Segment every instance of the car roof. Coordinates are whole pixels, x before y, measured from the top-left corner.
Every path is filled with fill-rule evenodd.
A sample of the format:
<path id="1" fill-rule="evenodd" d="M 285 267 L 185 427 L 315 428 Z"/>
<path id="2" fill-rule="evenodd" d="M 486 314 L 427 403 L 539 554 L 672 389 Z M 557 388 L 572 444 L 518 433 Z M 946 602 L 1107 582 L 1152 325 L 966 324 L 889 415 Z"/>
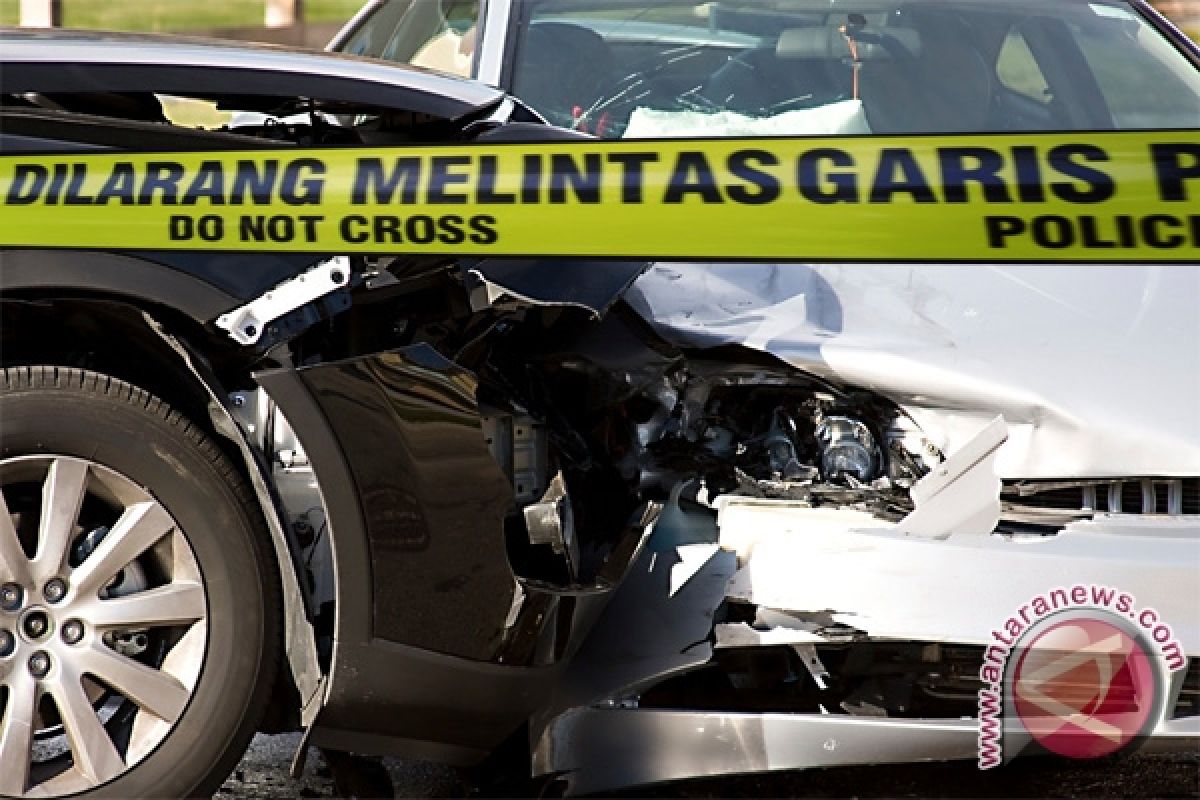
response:
<path id="1" fill-rule="evenodd" d="M 504 92 L 477 82 L 390 62 L 338 54 L 174 36 L 64 30 L 0 29 L 0 93 L 149 92 L 213 98 L 275 98 L 298 97 L 319 101 L 327 108 L 366 108 L 404 110 L 453 120 L 500 101 Z"/>

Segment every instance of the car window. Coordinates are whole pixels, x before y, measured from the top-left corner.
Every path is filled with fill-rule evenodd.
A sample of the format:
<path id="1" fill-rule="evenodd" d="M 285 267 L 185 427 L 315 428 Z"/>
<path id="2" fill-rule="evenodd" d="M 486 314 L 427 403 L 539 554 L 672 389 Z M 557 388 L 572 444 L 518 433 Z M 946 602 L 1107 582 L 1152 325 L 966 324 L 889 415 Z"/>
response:
<path id="1" fill-rule="evenodd" d="M 1049 104 L 1052 99 L 1047 82 L 1036 59 L 1023 35 L 1016 30 L 1008 32 L 997 59 L 996 70 L 998 80 L 1007 89 L 1042 104 Z"/>
<path id="2" fill-rule="evenodd" d="M 519 0 L 520 16 L 507 50 L 511 91 L 554 123 L 610 138 L 698 135 L 820 135 L 1081 130 L 1194 126 L 1200 123 L 1200 73 L 1165 37 L 1124 3 L 1032 0 L 727 0 L 700 2 L 689 0 Z"/>
<path id="3" fill-rule="evenodd" d="M 228 125 L 234 118 L 234 112 L 220 110 L 216 102 L 192 98 L 158 94 L 156 96 L 162 108 L 163 116 L 173 125 L 181 127 L 207 129 L 219 129 Z"/>
<path id="4" fill-rule="evenodd" d="M 1187 78 L 1178 68 L 1178 55 L 1168 42 L 1147 27 L 1127 17 L 1124 24 L 1092 24 L 1076 26 L 1073 31 L 1090 68 L 1097 77 L 1097 82 L 1118 128 L 1193 127 L 1200 125 L 1200 114 Z M 1114 59 L 1113 52 L 1121 54 Z"/>
<path id="5" fill-rule="evenodd" d="M 393 0 L 382 4 L 366 18 L 337 49 L 342 52 L 390 60 L 466 77 L 472 75 L 480 10 L 479 0 Z"/>
<path id="6" fill-rule="evenodd" d="M 354 55 L 381 58 L 389 48 L 389 44 L 397 34 L 399 25 L 410 5 L 406 0 L 394 0 L 379 5 L 364 18 L 348 37 L 334 48 L 336 51 Z"/>

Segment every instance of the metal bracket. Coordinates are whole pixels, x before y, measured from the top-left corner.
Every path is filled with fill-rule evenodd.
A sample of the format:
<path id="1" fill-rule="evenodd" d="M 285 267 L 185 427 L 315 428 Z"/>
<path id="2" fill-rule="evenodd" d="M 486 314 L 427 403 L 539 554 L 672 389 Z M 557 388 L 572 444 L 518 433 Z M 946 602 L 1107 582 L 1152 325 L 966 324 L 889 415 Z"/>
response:
<path id="1" fill-rule="evenodd" d="M 258 342 L 268 324 L 305 305 L 343 287 L 349 282 L 351 271 L 349 257 L 339 256 L 323 262 L 303 273 L 281 283 L 249 303 L 219 317 L 216 321 L 217 326 L 227 331 L 234 340 L 243 345 L 249 345 Z"/>
<path id="2" fill-rule="evenodd" d="M 815 645 L 810 643 L 795 643 L 790 646 L 803 663 L 817 687 L 823 691 L 828 690 L 831 680 L 830 674 L 819 657 Z"/>

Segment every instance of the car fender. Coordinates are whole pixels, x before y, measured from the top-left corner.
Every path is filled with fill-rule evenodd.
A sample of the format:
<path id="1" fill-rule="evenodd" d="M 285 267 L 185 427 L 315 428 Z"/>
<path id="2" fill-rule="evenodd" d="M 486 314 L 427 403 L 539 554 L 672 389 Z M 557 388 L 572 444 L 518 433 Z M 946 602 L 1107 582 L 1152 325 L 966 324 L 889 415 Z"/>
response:
<path id="1" fill-rule="evenodd" d="M 225 400 L 227 396 L 215 379 L 182 341 L 173 336 L 148 313 L 142 312 L 147 325 L 180 359 L 207 395 L 210 421 L 216 431 L 234 444 L 241 454 L 270 536 L 279 567 L 283 607 L 284 649 L 294 682 L 301 699 L 301 722 L 307 727 L 318 707 L 319 692 L 322 676 L 307 598 L 300 584 L 296 559 L 299 551 L 283 522 L 284 518 L 268 481 L 268 471 L 231 414 Z"/>

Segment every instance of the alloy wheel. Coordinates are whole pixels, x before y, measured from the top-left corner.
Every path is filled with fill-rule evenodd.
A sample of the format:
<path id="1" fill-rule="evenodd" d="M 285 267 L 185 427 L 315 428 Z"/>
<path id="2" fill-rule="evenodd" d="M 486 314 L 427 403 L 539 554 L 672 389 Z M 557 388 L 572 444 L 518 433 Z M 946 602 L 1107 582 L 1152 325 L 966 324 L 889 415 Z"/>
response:
<path id="1" fill-rule="evenodd" d="M 204 663 L 207 640 L 207 598 L 201 572 L 187 538 L 164 507 L 142 486 L 105 466 L 80 458 L 38 455 L 0 460 L 0 796 L 65 795 L 102 785 L 132 769 L 164 741 L 180 720 L 193 694 Z"/>

